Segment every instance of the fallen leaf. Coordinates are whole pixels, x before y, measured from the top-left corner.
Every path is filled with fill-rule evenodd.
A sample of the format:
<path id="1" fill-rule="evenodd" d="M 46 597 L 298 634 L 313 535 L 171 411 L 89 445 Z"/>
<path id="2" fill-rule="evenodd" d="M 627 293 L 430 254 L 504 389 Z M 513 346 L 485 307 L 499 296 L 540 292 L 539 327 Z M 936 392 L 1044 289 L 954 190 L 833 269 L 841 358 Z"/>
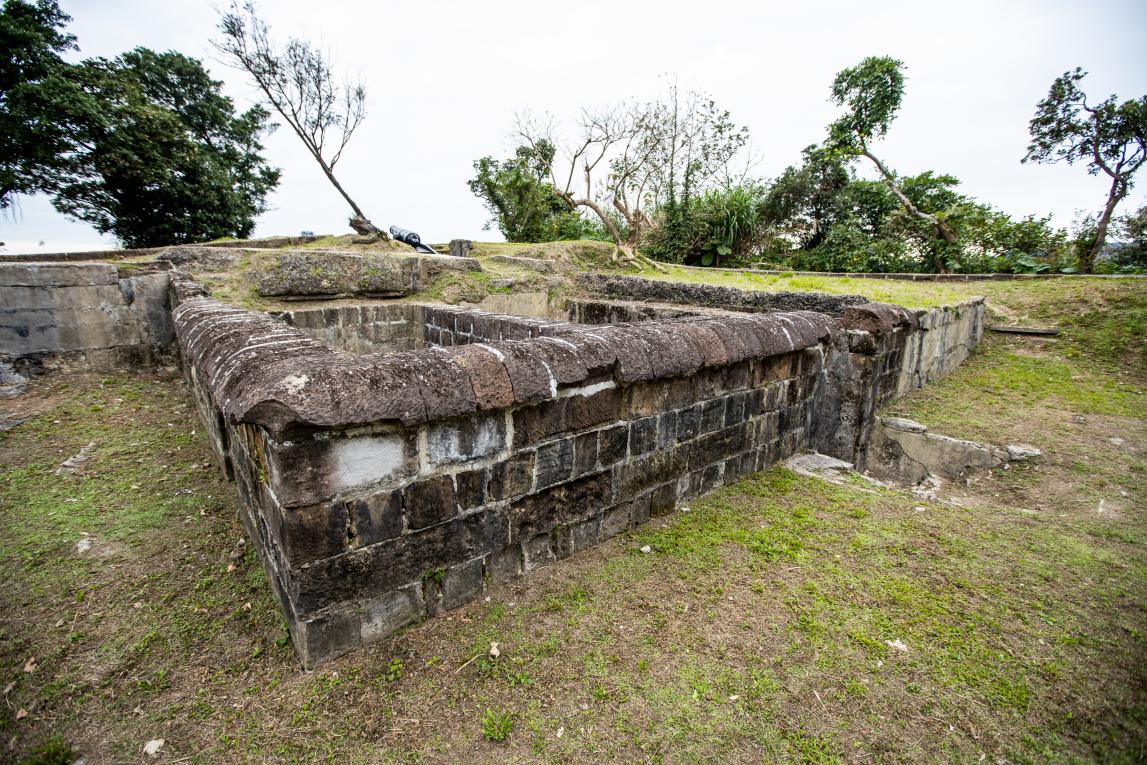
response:
<path id="1" fill-rule="evenodd" d="M 561 738 L 563 736 L 564 732 L 564 727 L 559 727 L 556 732 L 556 736 L 557 738 Z"/>
<path id="2" fill-rule="evenodd" d="M 640 548 L 640 552 L 644 554 L 648 554 L 652 552 L 652 549 L 650 545 L 645 545 Z"/>
<path id="3" fill-rule="evenodd" d="M 492 658 L 497 658 L 500 656 L 499 643 L 495 642 L 491 642 L 489 654 Z"/>
<path id="4" fill-rule="evenodd" d="M 36 668 L 36 657 L 29 657 L 26 661 L 23 667 L 23 671 L 26 673 L 33 673 Z"/>
<path id="5" fill-rule="evenodd" d="M 230 573 L 235 571 L 237 567 L 234 563 L 230 563 L 227 567 L 227 572 Z"/>
<path id="6" fill-rule="evenodd" d="M 889 647 L 901 652 L 908 652 L 908 647 L 899 637 L 894 640 L 886 640 L 885 642 Z"/>
<path id="7" fill-rule="evenodd" d="M 27 709 L 22 708 L 17 711 L 15 719 L 19 720 L 23 719 L 28 716 Z"/>
<path id="8" fill-rule="evenodd" d="M 155 757 L 158 753 L 165 743 L 165 739 L 155 739 L 147 741 L 143 748 L 143 753 L 151 757 Z"/>

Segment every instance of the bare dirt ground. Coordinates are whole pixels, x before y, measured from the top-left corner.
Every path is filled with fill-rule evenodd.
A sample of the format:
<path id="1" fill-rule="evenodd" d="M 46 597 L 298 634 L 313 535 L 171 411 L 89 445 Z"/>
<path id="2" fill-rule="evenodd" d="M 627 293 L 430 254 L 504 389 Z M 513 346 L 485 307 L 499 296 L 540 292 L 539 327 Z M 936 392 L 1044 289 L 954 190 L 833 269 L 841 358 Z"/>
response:
<path id="1" fill-rule="evenodd" d="M 182 384 L 175 376 L 57 377 L 39 381 L 22 398 L 0 403 L 26 421 L 0 435 L 0 760 L 50 763 L 223 762 L 292 763 L 689 763 L 1144 762 L 1147 755 L 1147 375 L 1139 348 L 1147 294 L 1080 294 L 1097 318 L 1078 326 L 1079 305 L 1039 291 L 997 296 L 1014 315 L 1058 324 L 1066 330 L 1056 342 L 992 336 L 954 376 L 892 407 L 945 434 L 998 443 L 1029 442 L 1045 451 L 1040 460 L 945 485 L 939 501 L 927 502 L 906 491 L 816 482 L 775 467 L 465 607 L 307 674 L 299 668 L 256 559 L 243 540 L 233 487 L 221 480 Z M 162 738 L 154 759 L 142 749 Z"/>

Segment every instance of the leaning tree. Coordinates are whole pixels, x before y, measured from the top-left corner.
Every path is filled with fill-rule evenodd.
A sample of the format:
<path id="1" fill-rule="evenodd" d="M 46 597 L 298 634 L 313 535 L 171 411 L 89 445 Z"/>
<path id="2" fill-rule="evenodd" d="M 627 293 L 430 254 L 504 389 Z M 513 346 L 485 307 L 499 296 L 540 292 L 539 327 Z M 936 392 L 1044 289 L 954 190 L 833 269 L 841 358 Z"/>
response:
<path id="1" fill-rule="evenodd" d="M 1115 208 L 1131 191 L 1134 175 L 1147 159 L 1147 96 L 1119 103 L 1115 94 L 1092 106 L 1078 84 L 1088 74 L 1077 67 L 1054 80 L 1047 97 L 1039 102 L 1029 126 L 1031 143 L 1023 160 L 1044 163 L 1064 162 L 1071 164 L 1083 161 L 1091 175 L 1102 173 L 1111 179 L 1111 183 L 1105 204 L 1096 224 L 1095 238 L 1080 256 L 1080 271 L 1092 273 L 1097 257 L 1103 248 Z"/>
<path id="2" fill-rule="evenodd" d="M 666 98 L 651 102 L 583 110 L 575 139 L 565 141 L 556 136 L 552 120 L 539 121 L 527 115 L 518 117 L 518 135 L 529 147 L 560 146 L 550 169 L 552 187 L 571 209 L 586 208 L 595 214 L 616 244 L 615 259 L 638 260 L 660 269 L 659 265 L 639 254 L 636 248 L 652 225 L 655 212 L 663 214 L 663 225 L 673 225 L 675 215 L 688 210 L 690 202 L 708 189 L 732 185 L 745 176 L 740 160 L 748 167 L 753 159 L 747 156 L 748 130 L 734 124 L 728 112 L 720 109 L 710 97 L 692 92 L 681 94 L 674 85 Z"/>
<path id="3" fill-rule="evenodd" d="M 249 74 L 271 106 L 291 128 L 320 166 L 325 176 L 351 207 L 354 214 L 348 224 L 359 234 L 385 239 L 388 235 L 373 224 L 336 178 L 334 169 L 353 134 L 365 116 L 366 92 L 362 82 L 340 79 L 334 73 L 329 55 L 306 40 L 291 37 L 281 49 L 271 40 L 268 25 L 260 16 L 254 0 L 234 1 L 218 23 L 223 37 L 212 44 L 235 65 Z"/>
<path id="4" fill-rule="evenodd" d="M 901 104 L 904 92 L 903 62 L 890 57 L 867 57 L 857 66 L 845 69 L 838 73 L 833 83 L 831 101 L 846 108 L 846 112 L 829 126 L 829 137 L 825 147 L 841 157 L 865 157 L 873 163 L 890 191 L 909 215 L 925 223 L 931 228 L 934 240 L 949 245 L 957 245 L 958 237 L 941 216 L 922 210 L 905 194 L 893 172 L 872 152 L 871 144 L 885 136 Z M 941 252 L 934 253 L 936 270 L 943 271 L 947 268 Z"/>

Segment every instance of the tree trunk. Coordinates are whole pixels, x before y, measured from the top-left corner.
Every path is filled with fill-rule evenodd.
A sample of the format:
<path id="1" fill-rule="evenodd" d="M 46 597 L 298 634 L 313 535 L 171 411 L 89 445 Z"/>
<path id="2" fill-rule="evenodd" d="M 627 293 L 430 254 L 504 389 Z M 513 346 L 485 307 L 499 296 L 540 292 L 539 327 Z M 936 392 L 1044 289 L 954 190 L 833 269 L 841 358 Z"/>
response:
<path id="1" fill-rule="evenodd" d="M 881 174 L 890 190 L 905 209 L 912 215 L 931 224 L 936 238 L 941 239 L 951 244 L 958 244 L 958 239 L 952 230 L 942 221 L 934 215 L 919 210 L 896 184 L 893 176 L 880 160 L 865 149 L 862 154 L 873 162 Z M 946 267 L 938 263 L 940 273 L 946 272 Z"/>
<path id="2" fill-rule="evenodd" d="M 1105 243 L 1107 230 L 1115 208 L 1128 192 L 1121 176 L 1115 175 L 1104 209 L 1097 223 L 1095 240 L 1081 256 L 1080 261 L 1080 272 L 1089 274 L 1093 272 L 1095 263 Z"/>
<path id="3" fill-rule="evenodd" d="M 575 199 L 571 194 L 560 192 L 558 193 L 573 210 L 580 206 L 584 206 L 590 209 L 597 215 L 609 232 L 614 241 L 615 245 L 620 249 L 622 245 L 622 238 L 616 226 L 604 211 L 594 202 L 590 199 L 586 198 L 582 199 Z"/>

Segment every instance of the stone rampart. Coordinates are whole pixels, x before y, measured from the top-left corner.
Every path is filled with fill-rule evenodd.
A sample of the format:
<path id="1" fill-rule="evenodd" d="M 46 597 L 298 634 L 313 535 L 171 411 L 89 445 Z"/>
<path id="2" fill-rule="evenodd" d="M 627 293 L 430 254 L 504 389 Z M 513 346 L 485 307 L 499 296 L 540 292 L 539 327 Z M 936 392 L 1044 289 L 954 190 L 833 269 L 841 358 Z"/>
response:
<path id="1" fill-rule="evenodd" d="M 0 355 L 20 369 L 53 366 L 94 371 L 107 371 L 172 361 L 174 348 L 174 333 L 169 310 L 168 273 L 130 270 L 110 264 L 84 263 L 0 263 Z"/>
<path id="2" fill-rule="evenodd" d="M 529 320 L 436 306 L 422 306 L 425 349 L 358 356 L 328 346 L 279 320 L 196 296 L 179 305 L 173 314 L 188 378 L 223 459 L 231 465 L 242 497 L 244 524 L 256 542 L 304 664 L 309 666 L 386 635 L 409 622 L 458 606 L 494 584 L 591 546 L 697 495 L 788 456 L 806 445 L 832 319 L 812 312 L 671 319 L 626 326 L 596 326 Z"/>

